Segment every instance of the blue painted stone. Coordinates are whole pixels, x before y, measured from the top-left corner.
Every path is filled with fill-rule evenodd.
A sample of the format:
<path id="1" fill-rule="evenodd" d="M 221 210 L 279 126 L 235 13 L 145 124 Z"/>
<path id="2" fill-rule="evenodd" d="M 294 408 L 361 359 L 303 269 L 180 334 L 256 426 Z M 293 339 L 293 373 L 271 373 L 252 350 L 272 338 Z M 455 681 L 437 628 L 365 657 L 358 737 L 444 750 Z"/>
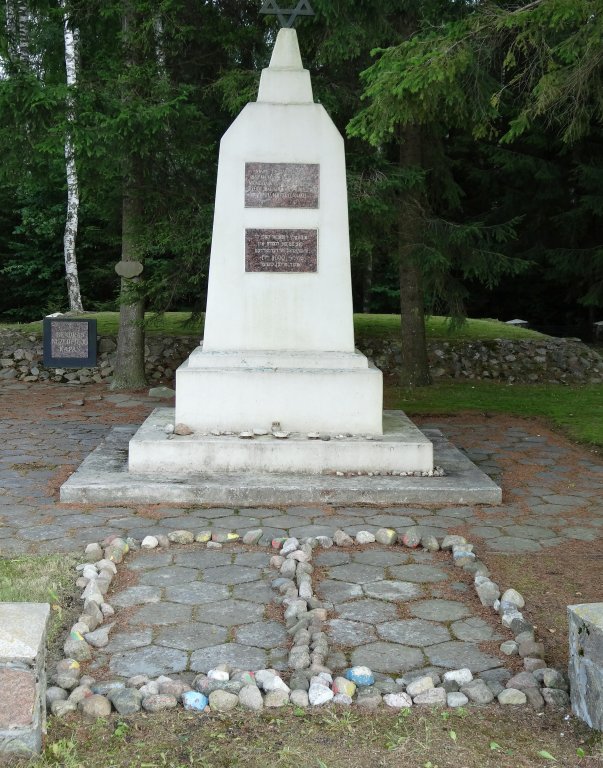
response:
<path id="1" fill-rule="evenodd" d="M 374 684 L 375 680 L 374 675 L 368 667 L 362 666 L 355 666 L 345 671 L 345 678 L 353 682 L 358 686 L 370 686 Z"/>
<path id="2" fill-rule="evenodd" d="M 203 694 L 196 691 L 188 691 L 182 694 L 182 702 L 185 710 L 194 711 L 203 711 L 208 704 L 208 697 Z"/>

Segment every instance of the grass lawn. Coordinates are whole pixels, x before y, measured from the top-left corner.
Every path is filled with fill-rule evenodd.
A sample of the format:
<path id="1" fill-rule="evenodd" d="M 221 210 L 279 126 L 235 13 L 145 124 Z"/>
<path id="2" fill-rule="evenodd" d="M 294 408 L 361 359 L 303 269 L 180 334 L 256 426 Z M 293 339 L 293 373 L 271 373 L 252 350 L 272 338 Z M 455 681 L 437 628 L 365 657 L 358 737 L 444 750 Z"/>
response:
<path id="1" fill-rule="evenodd" d="M 98 766 L 102 768 L 264 768 L 447 768 L 528 768 L 550 765 L 584 768 L 600 768 L 602 757 L 600 740 L 576 720 L 564 721 L 562 715 L 548 712 L 543 718 L 526 708 L 496 707 L 463 709 L 444 712 L 417 707 L 399 714 L 383 711 L 361 713 L 357 710 L 316 709 L 312 711 L 288 708 L 258 715 L 242 712 L 205 716 L 176 711 L 149 716 L 117 717 L 88 724 L 75 717 L 68 723 L 51 723 L 45 756 L 29 764 L 29 768 Z"/>
<path id="2" fill-rule="evenodd" d="M 76 561 L 74 557 L 68 555 L 32 556 L 23 556 L 11 559 L 2 559 L 0 546 L 0 602 L 47 602 L 51 604 L 51 621 L 48 635 L 50 643 L 54 640 L 63 624 L 63 612 L 66 606 L 73 599 L 74 568 Z"/>
<path id="3" fill-rule="evenodd" d="M 516 416 L 545 418 L 552 426 L 560 429 L 573 439 L 595 446 L 603 447 L 603 385 L 599 384 L 576 386 L 569 386 L 549 384 L 517 385 L 488 382 L 453 381 L 437 383 L 431 386 L 407 390 L 391 386 L 385 388 L 386 407 L 405 410 L 410 416 L 417 414 L 453 414 L 470 411 L 507 414 Z"/>
<path id="4" fill-rule="evenodd" d="M 469 319 L 460 327 L 451 331 L 444 317 L 434 316 L 427 319 L 427 333 L 429 338 L 434 339 L 462 340 L 503 338 L 508 339 L 519 339 L 542 338 L 542 334 L 529 330 L 514 327 L 496 320 L 486 319 Z M 169 312 L 162 315 L 147 314 L 147 330 L 150 334 L 167 335 L 184 335 L 199 336 L 203 334 L 204 315 L 192 322 L 188 312 Z M 355 314 L 354 319 L 355 331 L 357 340 L 365 338 L 397 338 L 400 334 L 400 315 L 391 315 Z M 82 314 L 77 317 L 97 319 L 97 330 L 100 335 L 117 335 L 119 314 L 115 312 L 100 312 Z M 16 324 L 8 326 L 38 334 L 42 333 L 42 325 L 40 321 L 20 325 Z"/>

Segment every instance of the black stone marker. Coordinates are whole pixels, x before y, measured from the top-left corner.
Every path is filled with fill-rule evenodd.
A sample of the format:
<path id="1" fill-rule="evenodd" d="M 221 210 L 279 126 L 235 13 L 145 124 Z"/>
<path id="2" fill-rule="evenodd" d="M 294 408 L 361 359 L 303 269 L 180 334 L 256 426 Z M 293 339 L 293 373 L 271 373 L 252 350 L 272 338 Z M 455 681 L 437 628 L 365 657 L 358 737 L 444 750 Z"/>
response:
<path id="1" fill-rule="evenodd" d="M 43 319 L 43 362 L 46 367 L 55 368 L 80 368 L 96 366 L 97 362 L 97 319 L 52 318 L 48 317 Z"/>

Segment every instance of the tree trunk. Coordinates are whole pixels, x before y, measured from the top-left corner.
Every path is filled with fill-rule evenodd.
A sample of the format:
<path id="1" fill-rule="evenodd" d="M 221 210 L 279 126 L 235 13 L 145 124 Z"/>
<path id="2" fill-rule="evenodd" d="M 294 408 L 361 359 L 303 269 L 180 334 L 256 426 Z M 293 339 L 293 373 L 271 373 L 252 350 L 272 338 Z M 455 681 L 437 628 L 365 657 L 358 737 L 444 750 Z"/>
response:
<path id="1" fill-rule="evenodd" d="M 67 194 L 67 207 L 64 234 L 64 257 L 69 306 L 70 312 L 82 312 L 83 308 L 81 296 L 75 246 L 78 228 L 79 214 L 79 187 L 73 138 L 73 127 L 75 120 L 75 104 L 74 91 L 77 85 L 78 49 L 78 29 L 72 29 L 65 5 L 65 0 L 59 0 L 64 16 L 64 38 L 66 77 L 68 89 L 66 100 L 66 111 L 67 125 L 64 148 L 66 168 Z"/>
<path id="2" fill-rule="evenodd" d="M 372 289 L 373 281 L 373 255 L 370 251 L 367 256 L 367 260 L 364 271 L 363 282 L 362 307 L 363 313 L 371 313 L 371 307 Z"/>
<path id="3" fill-rule="evenodd" d="M 119 329 L 113 379 L 111 389 L 141 389 L 147 385 L 144 361 L 145 340 L 144 335 L 144 300 L 131 294 L 140 278 L 121 278 Z M 143 261 L 139 248 L 139 233 L 143 220 L 143 181 L 142 160 L 126 146 L 123 164 L 124 168 L 122 210 L 122 261 Z M 122 21 L 124 61 L 127 70 L 135 65 L 138 52 L 136 37 L 137 18 L 130 0 L 124 0 Z M 125 101 L 130 95 L 125 89 L 121 96 Z"/>
<path id="4" fill-rule="evenodd" d="M 121 299 L 116 358 L 111 389 L 140 389 L 146 386 L 147 382 L 145 371 L 144 352 L 145 347 L 144 328 L 144 299 L 132 298 L 131 293 L 141 278 L 121 278 Z M 127 175 L 124 184 L 122 207 L 122 261 L 140 261 L 138 250 L 138 233 L 142 215 L 141 192 L 136 173 Z"/>
<path id="5" fill-rule="evenodd" d="M 419 194 L 412 189 L 404 192 L 401 200 L 398 223 L 398 244 L 401 322 L 402 333 L 401 340 L 401 360 L 400 386 L 411 387 L 426 385 L 431 383 L 427 358 L 423 291 L 421 269 L 416 256 L 416 251 L 422 237 L 423 221 Z M 400 166 L 405 167 L 411 166 L 420 167 L 422 163 L 421 150 L 421 129 L 416 124 L 400 129 Z"/>

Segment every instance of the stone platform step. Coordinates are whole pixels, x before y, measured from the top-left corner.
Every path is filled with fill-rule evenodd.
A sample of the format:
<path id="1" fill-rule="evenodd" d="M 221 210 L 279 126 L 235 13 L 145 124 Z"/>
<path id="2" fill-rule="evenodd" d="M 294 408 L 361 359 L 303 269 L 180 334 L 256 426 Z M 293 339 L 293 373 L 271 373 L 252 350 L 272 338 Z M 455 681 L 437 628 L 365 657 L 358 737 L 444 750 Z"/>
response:
<path id="1" fill-rule="evenodd" d="M 166 427 L 175 422 L 174 408 L 157 408 L 145 421 L 131 440 L 129 446 L 129 473 L 180 477 L 202 472 L 296 473 L 318 475 L 328 472 L 428 472 L 433 470 L 433 448 L 430 440 L 400 411 L 386 411 L 383 417 L 383 435 L 365 436 L 329 435 L 329 440 L 309 439 L 306 433 L 292 433 L 285 439 L 276 438 L 271 434 L 244 439 L 237 435 L 217 435 L 198 433 L 182 436 L 166 433 Z"/>
<path id="2" fill-rule="evenodd" d="M 366 505 L 385 506 L 409 504 L 430 505 L 459 504 L 500 504 L 502 500 L 501 488 L 448 441 L 439 430 L 425 430 L 424 435 L 433 443 L 434 463 L 446 471 L 445 477 L 356 476 L 342 477 L 334 475 L 310 475 L 279 473 L 224 472 L 189 475 L 185 477 L 151 476 L 128 471 L 128 443 L 138 429 L 134 426 L 113 427 L 103 443 L 85 459 L 78 469 L 61 487 L 60 500 L 67 503 L 128 503 L 145 504 L 164 503 L 237 507 L 308 505 Z"/>

